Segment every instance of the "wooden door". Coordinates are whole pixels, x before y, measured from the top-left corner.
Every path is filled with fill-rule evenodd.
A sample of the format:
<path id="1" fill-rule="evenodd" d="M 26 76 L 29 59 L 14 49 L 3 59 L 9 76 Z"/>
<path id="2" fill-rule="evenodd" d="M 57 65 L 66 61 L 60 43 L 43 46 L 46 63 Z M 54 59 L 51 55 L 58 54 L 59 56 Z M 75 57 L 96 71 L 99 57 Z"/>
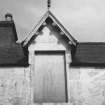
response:
<path id="1" fill-rule="evenodd" d="M 42 103 L 47 102 L 66 102 L 66 86 L 65 75 L 66 77 L 65 72 L 65 60 L 64 53 L 62 52 L 36 52 L 35 55 L 35 67 L 34 65 L 35 69 L 34 74 L 35 72 L 34 77 L 34 102 L 44 102 Z"/>

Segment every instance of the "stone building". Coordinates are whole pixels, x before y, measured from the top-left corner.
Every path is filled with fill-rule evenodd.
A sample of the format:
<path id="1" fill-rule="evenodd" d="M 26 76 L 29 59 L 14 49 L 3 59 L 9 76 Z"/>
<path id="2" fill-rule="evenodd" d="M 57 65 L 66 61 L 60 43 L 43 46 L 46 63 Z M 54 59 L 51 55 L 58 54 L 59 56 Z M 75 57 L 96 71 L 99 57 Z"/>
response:
<path id="1" fill-rule="evenodd" d="M 16 43 L 17 39 L 17 35 L 14 22 L 10 13 L 5 15 L 6 20 L 0 22 L 0 105 L 34 105 L 38 104 L 49 105 L 88 105 L 105 105 L 105 43 L 99 42 L 101 43 L 91 42 L 81 43 L 76 40 L 71 35 L 56 18 L 52 13 L 48 10 L 41 19 L 38 23 L 35 28 L 31 33 L 22 43 Z"/>

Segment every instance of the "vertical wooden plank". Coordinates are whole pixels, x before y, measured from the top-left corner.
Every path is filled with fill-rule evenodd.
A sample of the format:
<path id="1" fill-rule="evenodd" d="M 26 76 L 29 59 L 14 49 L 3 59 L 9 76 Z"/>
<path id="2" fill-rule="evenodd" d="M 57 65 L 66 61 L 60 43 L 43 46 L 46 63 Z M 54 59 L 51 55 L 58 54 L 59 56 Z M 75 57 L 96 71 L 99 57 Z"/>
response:
<path id="1" fill-rule="evenodd" d="M 35 56 L 35 64 L 34 81 L 35 81 L 34 84 L 34 102 L 66 102 L 66 97 L 65 80 L 65 68 L 64 57 L 64 53 L 50 53 L 44 52 L 46 53 L 37 53 Z"/>

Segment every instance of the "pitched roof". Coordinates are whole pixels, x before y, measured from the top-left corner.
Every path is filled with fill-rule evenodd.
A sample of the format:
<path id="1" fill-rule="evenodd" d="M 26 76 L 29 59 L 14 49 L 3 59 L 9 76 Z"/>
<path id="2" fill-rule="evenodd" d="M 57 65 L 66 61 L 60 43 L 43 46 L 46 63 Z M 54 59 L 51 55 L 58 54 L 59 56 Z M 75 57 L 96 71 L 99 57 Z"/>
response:
<path id="1" fill-rule="evenodd" d="M 16 43 L 17 39 L 17 36 L 15 26 L 13 21 L 0 21 L 0 66 L 7 66 L 5 67 L 10 66 L 26 66 L 28 63 L 27 54 L 26 56 L 24 50 L 21 45 L 21 44 Z"/>
<path id="2" fill-rule="evenodd" d="M 71 42 L 72 44 L 76 45 L 77 42 L 71 35 L 64 27 L 56 18 L 52 13 L 48 10 L 44 15 L 42 18 L 34 28 L 32 31 L 32 32 L 29 33 L 29 34 L 23 42 L 23 45 L 26 46 L 33 36 L 36 35 L 36 34 L 38 30 L 49 17 L 52 21 L 53 20 L 54 23 L 61 29 L 64 34 L 65 32 L 65 34 Z"/>
<path id="3" fill-rule="evenodd" d="M 95 42 L 97 43 L 88 42 L 90 43 L 78 43 L 76 48 L 73 50 L 72 55 L 72 64 L 70 65 L 74 65 L 77 66 L 75 65 L 80 66 L 105 66 L 105 43 L 101 43 Z"/>
<path id="4" fill-rule="evenodd" d="M 16 43 L 17 39 L 18 40 L 16 31 L 15 26 L 13 21 L 0 21 L 0 46 L 5 46 L 3 45 L 8 46 L 10 46 L 10 44 L 15 43 Z M 5 43 L 4 44 L 4 42 L 5 42 Z"/>

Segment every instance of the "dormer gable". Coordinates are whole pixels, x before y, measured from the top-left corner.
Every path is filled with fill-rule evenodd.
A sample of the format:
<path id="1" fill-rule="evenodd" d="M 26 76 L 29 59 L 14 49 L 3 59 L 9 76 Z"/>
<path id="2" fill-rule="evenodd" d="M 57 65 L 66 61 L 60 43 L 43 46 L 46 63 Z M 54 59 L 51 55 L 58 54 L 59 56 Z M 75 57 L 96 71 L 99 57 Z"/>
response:
<path id="1" fill-rule="evenodd" d="M 31 33 L 29 34 L 23 42 L 23 46 L 28 46 L 35 41 L 33 40 L 36 39 L 35 43 L 37 40 L 36 36 L 37 37 L 43 33 L 44 33 L 45 30 L 48 34 L 49 32 L 51 36 L 52 32 L 55 36 L 56 37 L 59 39 L 60 38 L 61 39 L 66 40 L 63 42 L 65 42 L 71 45 L 76 46 L 77 42 L 71 35 L 63 26 L 55 17 L 50 11 L 47 11 L 40 21 L 38 23 Z M 47 37 L 47 34 L 46 35 L 46 39 L 43 39 L 44 36 L 41 36 L 43 40 L 47 40 L 45 41 L 49 40 L 47 38 L 48 37 L 49 37 L 51 42 L 52 39 L 53 41 L 52 37 L 48 36 Z M 59 43 L 59 40 L 58 39 L 58 43 Z"/>

